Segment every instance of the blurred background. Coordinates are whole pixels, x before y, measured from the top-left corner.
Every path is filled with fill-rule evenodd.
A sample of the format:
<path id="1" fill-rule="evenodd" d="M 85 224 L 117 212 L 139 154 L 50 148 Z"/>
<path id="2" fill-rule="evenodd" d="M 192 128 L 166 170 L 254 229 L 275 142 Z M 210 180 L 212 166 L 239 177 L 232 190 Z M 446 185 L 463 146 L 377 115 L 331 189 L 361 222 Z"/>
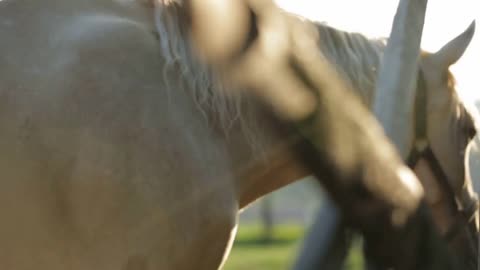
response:
<path id="1" fill-rule="evenodd" d="M 295 259 L 304 234 L 325 198 L 320 186 L 313 180 L 307 178 L 261 199 L 246 209 L 240 216 L 239 230 L 230 256 L 224 268 L 226 270 L 277 270 L 290 269 Z M 430 0 L 429 3 L 422 42 L 422 49 L 429 51 L 436 51 L 449 41 L 465 30 L 473 20 L 477 19 L 477 32 L 472 43 L 464 56 L 452 69 L 457 81 L 457 88 L 462 98 L 475 110 L 480 109 L 480 25 L 480 2 L 476 0 Z M 324 22 L 339 29 L 362 33 L 369 37 L 383 37 L 389 35 L 392 21 L 399 0 L 275 0 L 279 5 L 289 11 L 317 21 Z M 480 172 L 480 160 L 479 147 L 474 145 L 470 160 L 471 175 L 477 192 L 480 191 Z M 346 270 L 362 270 L 363 261 L 360 253 L 360 243 L 354 243 L 345 267 Z M 474 144 L 480 145 L 478 135 Z"/>
<path id="2" fill-rule="evenodd" d="M 283 270 L 290 269 L 299 251 L 305 234 L 326 197 L 318 183 L 313 178 L 306 178 L 300 181 L 273 193 L 250 205 L 240 216 L 240 223 L 236 239 L 233 248 L 225 266 L 223 270 Z M 363 269 L 363 259 L 361 255 L 361 242 L 354 242 L 350 254 L 346 262 L 345 269 L 350 270 L 358 270 Z"/>
<path id="3" fill-rule="evenodd" d="M 323 196 L 319 185 L 312 179 L 307 178 L 269 195 L 251 205 L 240 216 L 240 223 L 235 243 L 229 258 L 224 268 L 225 270 L 278 269 L 289 269 L 294 260 L 304 234 L 311 222 L 322 201 Z"/>

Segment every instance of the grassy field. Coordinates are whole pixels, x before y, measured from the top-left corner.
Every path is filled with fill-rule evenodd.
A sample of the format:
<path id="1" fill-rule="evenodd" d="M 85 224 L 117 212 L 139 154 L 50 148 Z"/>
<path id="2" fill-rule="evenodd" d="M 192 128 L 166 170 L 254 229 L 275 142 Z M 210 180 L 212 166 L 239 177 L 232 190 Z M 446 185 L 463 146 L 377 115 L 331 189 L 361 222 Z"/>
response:
<path id="1" fill-rule="evenodd" d="M 269 244 L 262 239 L 262 230 L 260 226 L 256 225 L 240 225 L 238 233 L 232 251 L 223 269 L 226 270 L 285 270 L 290 269 L 296 257 L 305 230 L 302 226 L 296 225 L 280 225 L 275 228 L 273 239 Z M 345 270 L 363 270 L 361 266 L 363 262 L 359 252 L 359 245 L 355 245 L 347 261 Z"/>

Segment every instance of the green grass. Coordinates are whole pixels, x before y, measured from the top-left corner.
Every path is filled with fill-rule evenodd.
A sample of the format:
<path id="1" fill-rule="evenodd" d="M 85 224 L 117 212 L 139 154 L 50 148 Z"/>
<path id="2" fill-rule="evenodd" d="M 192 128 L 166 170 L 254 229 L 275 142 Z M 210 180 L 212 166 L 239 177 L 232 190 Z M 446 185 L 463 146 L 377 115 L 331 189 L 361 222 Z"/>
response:
<path id="1" fill-rule="evenodd" d="M 297 225 L 280 225 L 275 227 L 273 238 L 269 243 L 262 240 L 262 228 L 258 225 L 240 225 L 238 233 L 229 257 L 223 269 L 226 270 L 285 270 L 290 269 L 297 255 L 298 250 L 300 246 L 305 229 L 301 226 Z M 363 259 L 360 253 L 360 247 L 357 243 L 353 248 L 347 261 L 345 269 L 350 270 L 362 270 Z"/>
<path id="2" fill-rule="evenodd" d="M 235 242 L 229 257 L 223 269 L 226 270 L 250 270 L 254 269 L 265 270 L 273 269 L 277 270 L 285 269 L 289 269 L 295 258 L 297 250 L 299 246 L 304 230 L 301 226 L 295 225 L 283 225 L 275 227 L 273 238 L 270 244 L 262 239 L 262 228 L 257 225 L 240 225 Z"/>

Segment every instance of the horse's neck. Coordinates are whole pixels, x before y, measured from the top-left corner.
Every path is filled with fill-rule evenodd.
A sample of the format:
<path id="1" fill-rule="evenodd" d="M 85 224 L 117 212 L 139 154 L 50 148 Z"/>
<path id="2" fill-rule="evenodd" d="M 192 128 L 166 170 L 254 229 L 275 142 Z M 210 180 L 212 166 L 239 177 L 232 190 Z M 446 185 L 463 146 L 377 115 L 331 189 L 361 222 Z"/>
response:
<path id="1" fill-rule="evenodd" d="M 239 203 L 239 207 L 242 208 L 252 202 L 264 195 L 276 190 L 308 175 L 309 171 L 305 169 L 301 163 L 296 160 L 293 149 L 299 141 L 297 137 L 290 131 L 276 124 L 265 111 L 263 107 L 253 101 L 246 100 L 242 109 L 242 116 L 235 121 L 230 131 L 223 132 L 226 146 L 231 158 L 233 172 L 236 177 L 235 184 L 238 196 Z"/>
<path id="2" fill-rule="evenodd" d="M 182 21 L 179 12 L 179 6 L 158 4 L 155 8 L 156 14 L 156 24 L 159 35 L 160 49 L 166 61 L 166 69 L 171 71 L 166 79 L 171 80 L 175 78 L 182 82 L 183 88 L 197 108 L 198 112 L 204 115 L 205 123 L 214 131 L 216 143 L 224 145 L 230 157 L 231 168 L 236 179 L 234 184 L 238 193 L 240 208 L 261 196 L 268 193 L 304 176 L 306 172 L 294 159 L 290 147 L 295 143 L 292 139 L 291 133 L 278 127 L 261 106 L 247 96 L 229 96 L 223 86 L 217 83 L 211 73 L 200 63 L 196 61 L 189 45 L 189 39 L 184 30 L 185 25 L 181 25 Z"/>

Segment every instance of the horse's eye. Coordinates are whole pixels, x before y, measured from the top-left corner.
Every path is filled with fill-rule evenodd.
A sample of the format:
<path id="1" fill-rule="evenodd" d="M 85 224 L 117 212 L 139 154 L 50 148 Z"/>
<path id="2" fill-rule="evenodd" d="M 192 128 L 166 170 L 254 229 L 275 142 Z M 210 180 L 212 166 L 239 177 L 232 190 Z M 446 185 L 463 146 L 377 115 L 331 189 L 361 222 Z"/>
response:
<path id="1" fill-rule="evenodd" d="M 477 132 L 474 126 L 468 126 L 466 127 L 465 128 L 465 133 L 468 137 L 469 139 L 473 139 L 477 133 Z"/>

